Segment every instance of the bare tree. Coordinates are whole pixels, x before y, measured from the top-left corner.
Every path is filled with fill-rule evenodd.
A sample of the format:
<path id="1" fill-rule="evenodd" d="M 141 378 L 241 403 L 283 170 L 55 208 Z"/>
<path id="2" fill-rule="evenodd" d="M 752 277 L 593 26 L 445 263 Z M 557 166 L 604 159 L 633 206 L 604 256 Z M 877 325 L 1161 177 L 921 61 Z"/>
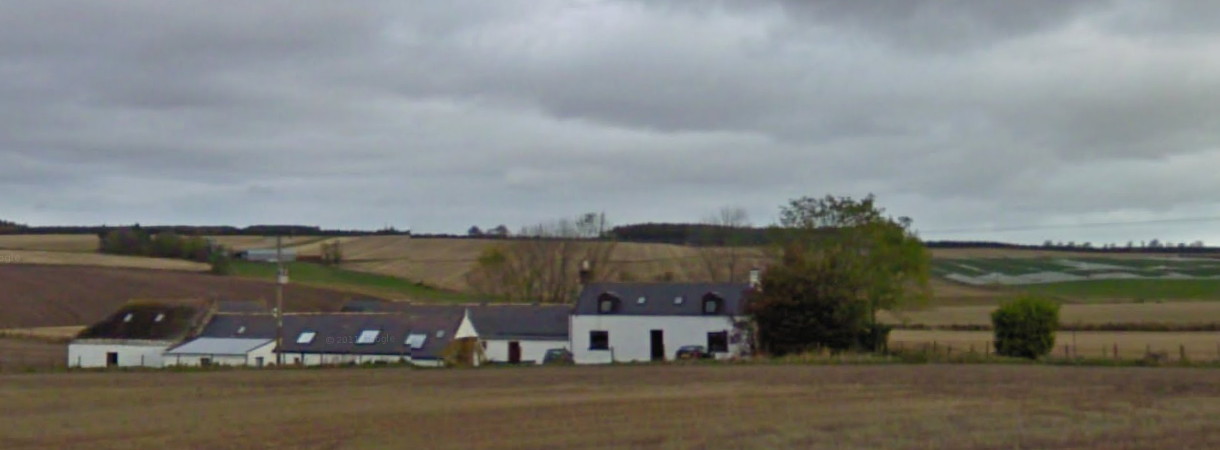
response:
<path id="1" fill-rule="evenodd" d="M 567 219 L 524 227 L 515 240 L 494 244 L 486 248 L 467 277 L 469 284 L 479 293 L 516 302 L 566 303 L 572 300 L 580 284 L 580 265 L 587 260 L 593 271 L 592 280 L 610 279 L 613 275 L 607 263 L 616 243 L 604 238 L 605 216 L 599 213 L 587 213 L 574 220 Z"/>
<path id="2" fill-rule="evenodd" d="M 702 222 L 705 230 L 702 237 L 703 245 L 698 248 L 698 255 L 710 281 L 734 282 L 741 271 L 746 250 L 743 246 L 744 242 L 743 234 L 750 225 L 747 210 L 738 206 L 724 206 L 716 212 L 705 217 Z"/>

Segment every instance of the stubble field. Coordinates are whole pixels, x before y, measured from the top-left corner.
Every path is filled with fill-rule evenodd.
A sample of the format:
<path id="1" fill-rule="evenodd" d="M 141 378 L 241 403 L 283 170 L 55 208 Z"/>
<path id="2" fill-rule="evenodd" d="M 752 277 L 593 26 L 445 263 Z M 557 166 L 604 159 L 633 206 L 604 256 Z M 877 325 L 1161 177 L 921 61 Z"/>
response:
<path id="1" fill-rule="evenodd" d="M 717 366 L 695 365 L 463 370 L 359 369 L 159 373 L 86 373 L 0 376 L 0 448 L 249 448 L 1082 448 L 1214 448 L 1220 445 L 1220 378 L 1212 370 L 929 365 L 919 366 Z"/>

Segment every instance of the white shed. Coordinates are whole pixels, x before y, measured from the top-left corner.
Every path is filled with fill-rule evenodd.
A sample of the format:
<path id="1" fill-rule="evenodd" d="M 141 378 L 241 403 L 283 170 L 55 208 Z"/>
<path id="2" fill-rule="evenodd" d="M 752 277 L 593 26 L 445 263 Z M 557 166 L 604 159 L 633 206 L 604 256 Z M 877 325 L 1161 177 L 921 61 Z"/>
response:
<path id="1" fill-rule="evenodd" d="M 274 351 L 275 341 L 270 339 L 224 338 L 201 337 L 187 342 L 164 352 L 164 366 L 209 366 L 213 365 L 262 367 L 266 365 L 273 365 L 275 361 Z"/>

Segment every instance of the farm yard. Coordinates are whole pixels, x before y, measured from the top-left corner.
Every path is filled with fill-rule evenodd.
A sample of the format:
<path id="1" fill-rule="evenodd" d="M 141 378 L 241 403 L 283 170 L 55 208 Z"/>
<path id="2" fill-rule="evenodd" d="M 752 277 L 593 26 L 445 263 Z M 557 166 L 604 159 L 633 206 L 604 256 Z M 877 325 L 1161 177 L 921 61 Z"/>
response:
<path id="1" fill-rule="evenodd" d="M 316 448 L 426 447 L 431 448 L 775 448 L 779 447 L 896 448 L 1214 448 L 1220 445 L 1220 379 L 1207 370 L 1022 366 L 816 366 L 789 365 L 701 366 L 642 366 L 472 370 L 348 369 L 163 373 L 153 372 L 0 375 L 0 448 L 167 448 L 269 447 Z"/>

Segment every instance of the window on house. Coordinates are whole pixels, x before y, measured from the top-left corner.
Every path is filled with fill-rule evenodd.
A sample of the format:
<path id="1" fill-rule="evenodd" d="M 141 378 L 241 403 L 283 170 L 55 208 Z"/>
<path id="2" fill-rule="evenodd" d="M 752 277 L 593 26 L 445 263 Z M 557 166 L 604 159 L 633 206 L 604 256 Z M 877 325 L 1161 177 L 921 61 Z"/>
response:
<path id="1" fill-rule="evenodd" d="M 613 312 L 614 306 L 613 300 L 607 298 L 599 300 L 599 312 L 604 314 Z"/>
<path id="2" fill-rule="evenodd" d="M 710 295 L 704 297 L 703 302 L 703 308 L 702 310 L 703 314 L 720 314 L 722 307 L 722 299 L 717 296 L 709 294 Z"/>
<path id="3" fill-rule="evenodd" d="M 377 339 L 380 334 L 380 330 L 372 329 L 374 330 L 363 330 L 357 338 L 356 344 L 361 345 L 365 345 L 372 344 L 376 343 Z"/>
<path id="4" fill-rule="evenodd" d="M 155 316 L 154 321 L 154 322 L 158 322 L 158 323 L 164 320 L 165 316 L 165 314 L 163 313 L 159 313 Z"/>
<path id="5" fill-rule="evenodd" d="M 304 331 L 297 336 L 296 343 L 299 344 L 311 344 L 316 336 L 316 332 L 312 331 Z"/>
<path id="6" fill-rule="evenodd" d="M 417 333 L 412 333 L 405 339 L 405 344 L 411 348 L 417 350 L 422 348 L 425 343 L 427 338 L 427 334 Z"/>
<path id="7" fill-rule="evenodd" d="M 719 332 L 709 332 L 707 335 L 707 347 L 709 352 L 716 353 L 728 353 L 728 333 L 724 330 Z"/>
<path id="8" fill-rule="evenodd" d="M 608 331 L 590 331 L 590 350 L 609 350 L 609 336 Z"/>

